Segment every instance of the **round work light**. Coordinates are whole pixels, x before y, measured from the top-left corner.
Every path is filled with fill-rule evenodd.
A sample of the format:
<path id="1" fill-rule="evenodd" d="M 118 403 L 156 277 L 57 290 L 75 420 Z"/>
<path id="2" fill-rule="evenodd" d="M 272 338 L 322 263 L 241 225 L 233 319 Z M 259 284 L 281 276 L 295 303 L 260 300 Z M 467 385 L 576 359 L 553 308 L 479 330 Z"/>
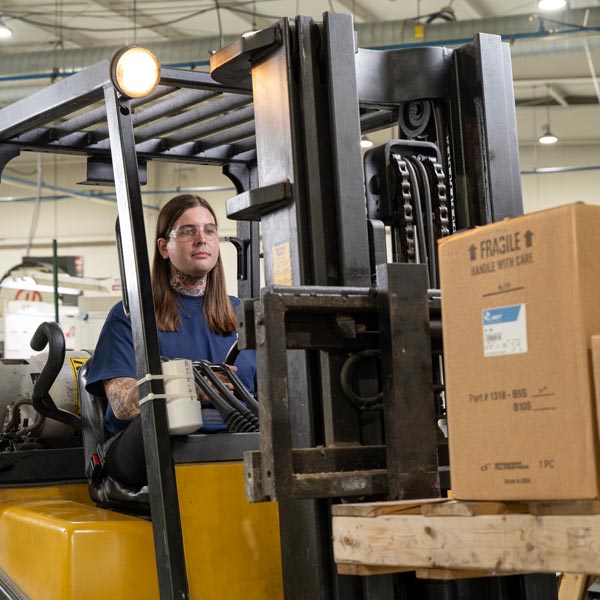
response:
<path id="1" fill-rule="evenodd" d="M 160 65 L 154 54 L 147 49 L 140 46 L 129 46 L 120 50 L 114 55 L 111 65 L 111 76 L 113 83 L 120 93 L 130 98 L 138 98 L 146 96 L 152 92 L 158 84 L 160 77 Z"/>

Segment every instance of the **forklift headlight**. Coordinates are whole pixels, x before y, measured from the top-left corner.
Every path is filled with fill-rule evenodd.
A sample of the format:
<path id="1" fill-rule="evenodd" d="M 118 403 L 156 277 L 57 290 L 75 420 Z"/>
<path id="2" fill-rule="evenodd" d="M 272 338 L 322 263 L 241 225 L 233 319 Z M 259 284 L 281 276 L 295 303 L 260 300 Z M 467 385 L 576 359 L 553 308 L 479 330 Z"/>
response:
<path id="1" fill-rule="evenodd" d="M 158 84 L 160 77 L 160 65 L 154 54 L 147 49 L 140 46 L 129 46 L 120 50 L 114 55 L 111 65 L 111 76 L 113 83 L 120 93 L 130 98 L 138 98 L 146 96 L 152 92 Z"/>

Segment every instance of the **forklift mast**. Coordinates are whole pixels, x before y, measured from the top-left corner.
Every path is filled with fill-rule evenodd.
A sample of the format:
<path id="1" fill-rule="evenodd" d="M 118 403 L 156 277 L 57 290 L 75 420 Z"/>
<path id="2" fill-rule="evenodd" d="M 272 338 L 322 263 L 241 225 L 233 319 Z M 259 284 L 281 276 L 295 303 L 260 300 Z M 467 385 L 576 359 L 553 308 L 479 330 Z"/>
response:
<path id="1" fill-rule="evenodd" d="M 419 598 L 483 598 L 483 587 L 467 583 L 422 587 L 398 576 L 353 577 L 336 575 L 331 553 L 330 504 L 350 499 L 408 499 L 438 497 L 450 488 L 446 443 L 436 421 L 444 416 L 437 240 L 454 232 L 522 213 L 516 123 L 509 51 L 497 36 L 478 34 L 472 43 L 455 50 L 432 48 L 386 51 L 357 49 L 351 16 L 326 13 L 322 23 L 303 17 L 282 20 L 266 30 L 243 36 L 211 57 L 211 76 L 224 85 L 252 85 L 255 117 L 258 185 L 227 201 L 228 218 L 261 223 L 266 287 L 258 300 L 247 301 L 240 310 L 240 345 L 256 348 L 260 405 L 260 451 L 245 454 L 247 496 L 252 502 L 276 500 L 279 504 L 285 599 L 387 600 L 417 593 Z M 487 585 L 489 598 L 550 598 L 555 590 L 554 577 L 536 576 L 534 586 L 525 578 Z M 398 138 L 365 153 L 364 168 L 360 148 L 361 131 L 397 126 Z M 390 239 L 392 262 L 387 261 L 386 230 Z"/>

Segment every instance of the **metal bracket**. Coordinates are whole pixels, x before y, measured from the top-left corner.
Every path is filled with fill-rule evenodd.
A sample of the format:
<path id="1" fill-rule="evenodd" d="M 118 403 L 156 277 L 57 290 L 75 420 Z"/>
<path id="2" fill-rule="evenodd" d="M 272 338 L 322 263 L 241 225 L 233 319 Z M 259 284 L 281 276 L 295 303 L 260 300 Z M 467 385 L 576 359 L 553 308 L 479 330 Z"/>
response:
<path id="1" fill-rule="evenodd" d="M 237 256 L 237 280 L 247 280 L 247 253 L 250 242 L 247 240 L 243 240 L 236 237 L 228 236 L 224 238 L 236 248 Z"/>
<path id="2" fill-rule="evenodd" d="M 0 144 L 0 177 L 3 172 L 5 167 L 11 159 L 18 157 L 20 153 L 20 147 L 14 146 L 7 144 Z"/>
<path id="3" fill-rule="evenodd" d="M 287 179 L 270 185 L 249 190 L 227 200 L 226 207 L 227 217 L 234 220 L 239 220 L 260 221 L 263 215 L 279 208 L 292 201 L 292 185 Z"/>
<path id="4" fill-rule="evenodd" d="M 87 160 L 87 166 L 86 179 L 78 183 L 82 185 L 115 185 L 113 167 L 111 159 L 98 156 L 89 156 Z M 138 159 L 138 174 L 140 185 L 145 185 L 147 182 L 147 161 Z"/>
<path id="5" fill-rule="evenodd" d="M 210 70 L 212 78 L 225 85 L 231 85 L 252 89 L 252 64 L 282 44 L 282 32 L 279 24 L 274 25 L 260 31 L 247 33 L 213 54 L 210 59 Z"/>

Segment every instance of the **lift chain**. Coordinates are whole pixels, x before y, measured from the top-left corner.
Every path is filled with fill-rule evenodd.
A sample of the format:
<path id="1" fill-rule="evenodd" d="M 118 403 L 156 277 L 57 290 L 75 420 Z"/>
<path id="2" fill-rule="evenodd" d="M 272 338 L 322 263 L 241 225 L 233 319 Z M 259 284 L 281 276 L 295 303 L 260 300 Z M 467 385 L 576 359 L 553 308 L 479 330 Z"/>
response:
<path id="1" fill-rule="evenodd" d="M 449 217 L 448 202 L 446 190 L 445 176 L 441 164 L 432 157 L 426 156 L 420 156 L 418 157 L 424 165 L 428 174 L 428 181 L 431 193 L 435 238 L 438 239 L 449 235 Z"/>
<path id="2" fill-rule="evenodd" d="M 397 174 L 400 179 L 400 185 L 396 187 L 397 192 L 396 199 L 401 201 L 401 207 L 395 213 L 396 217 L 395 219 L 400 248 L 400 255 L 403 262 L 416 262 L 415 239 L 415 233 L 413 211 L 413 201 L 411 189 L 410 175 L 406 162 L 399 154 L 393 153 L 392 157 L 397 167 Z"/>

